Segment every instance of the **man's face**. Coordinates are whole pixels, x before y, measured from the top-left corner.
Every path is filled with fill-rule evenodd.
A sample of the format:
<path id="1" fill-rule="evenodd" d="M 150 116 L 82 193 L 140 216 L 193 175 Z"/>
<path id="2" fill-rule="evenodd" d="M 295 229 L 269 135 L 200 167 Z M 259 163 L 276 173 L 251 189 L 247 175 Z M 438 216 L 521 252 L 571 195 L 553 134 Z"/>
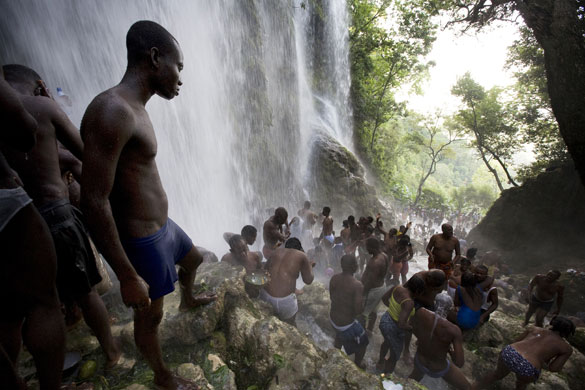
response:
<path id="1" fill-rule="evenodd" d="M 248 245 L 253 245 L 255 242 L 257 238 L 257 233 L 255 233 L 245 237 L 245 239 Z"/>
<path id="2" fill-rule="evenodd" d="M 453 228 L 450 226 L 444 226 L 442 230 L 444 235 L 447 237 L 452 237 L 453 235 Z"/>
<path id="3" fill-rule="evenodd" d="M 175 43 L 174 49 L 173 49 L 166 53 L 160 53 L 159 57 L 160 65 L 157 76 L 158 82 L 156 93 L 160 96 L 168 100 L 172 99 L 179 94 L 180 87 L 182 84 L 180 73 L 183 68 L 183 55 L 179 46 Z"/>
<path id="4" fill-rule="evenodd" d="M 546 280 L 549 282 L 553 282 L 556 281 L 559 277 L 560 276 L 556 273 L 552 271 L 549 271 L 546 276 Z"/>
<path id="5" fill-rule="evenodd" d="M 479 282 L 483 282 L 487 277 L 488 276 L 488 272 L 486 270 L 482 269 L 477 269 L 475 272 L 477 278 Z"/>
<path id="6" fill-rule="evenodd" d="M 248 246 L 246 244 L 243 240 L 239 240 L 237 244 L 235 244 L 233 248 L 230 249 L 230 251 L 233 255 L 236 258 L 243 261 L 247 259 L 248 250 Z"/>

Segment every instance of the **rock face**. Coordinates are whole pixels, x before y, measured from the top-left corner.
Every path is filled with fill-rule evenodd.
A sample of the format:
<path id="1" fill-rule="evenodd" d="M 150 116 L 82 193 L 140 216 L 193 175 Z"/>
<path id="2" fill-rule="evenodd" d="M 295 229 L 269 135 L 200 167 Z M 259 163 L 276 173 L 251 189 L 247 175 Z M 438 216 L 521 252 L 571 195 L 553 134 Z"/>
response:
<path id="1" fill-rule="evenodd" d="M 322 132 L 314 134 L 314 140 L 310 158 L 311 174 L 311 181 L 308 186 L 313 204 L 331 205 L 333 216 L 344 219 L 351 214 L 357 218 L 362 216 L 374 215 L 378 212 L 382 213 L 384 221 L 393 222 L 393 217 L 377 197 L 375 188 L 365 182 L 365 171 L 362 165 L 352 153 L 333 138 Z"/>
<path id="2" fill-rule="evenodd" d="M 568 267 L 581 267 L 585 259 L 585 206 L 585 189 L 581 183 L 573 167 L 568 166 L 540 174 L 537 178 L 528 181 L 521 186 L 504 191 L 479 224 L 469 233 L 468 242 L 474 241 L 481 251 L 496 248 L 502 251 L 504 261 L 517 269 L 524 269 L 528 266 L 544 266 L 548 264 L 562 265 Z"/>

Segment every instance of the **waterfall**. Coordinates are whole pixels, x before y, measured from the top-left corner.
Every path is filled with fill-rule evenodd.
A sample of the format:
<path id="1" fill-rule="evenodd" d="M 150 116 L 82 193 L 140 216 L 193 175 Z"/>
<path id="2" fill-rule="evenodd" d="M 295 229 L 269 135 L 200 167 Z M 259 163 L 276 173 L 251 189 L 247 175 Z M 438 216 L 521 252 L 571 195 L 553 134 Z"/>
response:
<path id="1" fill-rule="evenodd" d="M 39 73 L 53 92 L 59 86 L 73 99 L 71 119 L 78 127 L 86 107 L 98 93 L 117 84 L 125 71 L 126 59 L 125 36 L 129 27 L 137 20 L 148 19 L 160 23 L 176 37 L 184 53 L 181 95 L 169 102 L 154 96 L 147 106 L 158 140 L 157 162 L 163 184 L 169 198 L 169 215 L 187 231 L 195 243 L 215 251 L 221 256 L 227 248 L 221 237 L 224 231 L 238 232 L 244 224 L 253 224 L 260 230 L 270 207 L 285 206 L 292 217 L 308 195 L 305 189 L 312 135 L 317 131 L 325 131 L 351 149 L 351 113 L 349 109 L 348 20 L 345 0 L 202 0 L 198 1 L 90 0 L 85 1 L 65 0 L 0 0 L 0 62 L 28 65 Z"/>

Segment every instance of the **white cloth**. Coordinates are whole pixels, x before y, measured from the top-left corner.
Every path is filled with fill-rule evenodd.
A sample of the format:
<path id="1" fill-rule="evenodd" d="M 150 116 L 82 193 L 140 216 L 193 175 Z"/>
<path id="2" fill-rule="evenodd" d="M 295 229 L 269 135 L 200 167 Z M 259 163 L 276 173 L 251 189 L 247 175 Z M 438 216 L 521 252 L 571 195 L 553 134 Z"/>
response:
<path id="1" fill-rule="evenodd" d="M 33 201 L 32 200 L 21 186 L 16 188 L 8 189 L 0 189 L 0 233 L 15 215 L 23 208 Z"/>
<path id="2" fill-rule="evenodd" d="M 497 287 L 491 287 L 488 291 L 484 291 L 482 292 L 483 296 L 483 302 L 481 308 L 481 309 L 486 310 L 488 310 L 492 303 L 491 301 L 488 301 L 488 298 L 492 290 L 497 289 Z"/>
<path id="3" fill-rule="evenodd" d="M 387 290 L 386 286 L 382 284 L 382 286 L 375 288 L 370 289 L 365 299 L 363 315 L 367 315 L 374 311 L 377 307 L 382 297 Z"/>
<path id="4" fill-rule="evenodd" d="M 270 303 L 277 316 L 282 320 L 286 320 L 291 318 L 297 313 L 298 309 L 298 304 L 296 295 L 294 292 L 286 297 L 278 298 L 272 296 L 268 293 L 262 288 L 260 291 L 259 298 L 264 301 Z"/>

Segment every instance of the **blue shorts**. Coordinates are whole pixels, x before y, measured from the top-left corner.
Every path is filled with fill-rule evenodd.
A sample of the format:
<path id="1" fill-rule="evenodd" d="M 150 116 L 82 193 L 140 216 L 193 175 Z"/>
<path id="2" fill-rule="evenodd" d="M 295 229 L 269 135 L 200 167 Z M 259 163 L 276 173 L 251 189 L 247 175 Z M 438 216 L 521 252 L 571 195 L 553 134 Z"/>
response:
<path id="1" fill-rule="evenodd" d="M 193 246 L 192 241 L 182 229 L 169 218 L 164 226 L 158 231 L 150 236 L 139 238 L 122 239 L 122 244 L 129 259 L 140 277 L 141 276 L 149 286 L 149 297 L 154 300 L 159 298 L 174 291 L 174 283 L 179 279 L 175 268 L 175 264 L 185 257 Z"/>
<path id="2" fill-rule="evenodd" d="M 404 329 L 399 328 L 397 323 L 393 320 L 388 312 L 385 312 L 381 319 L 379 324 L 379 328 L 384 339 L 389 345 L 392 353 L 397 361 L 401 356 L 403 350 L 406 333 Z"/>
<path id="3" fill-rule="evenodd" d="M 361 346 L 365 347 L 369 344 L 369 340 L 365 330 L 362 325 L 355 320 L 350 328 L 342 332 L 336 330 L 336 337 L 342 344 L 344 348 L 347 355 L 351 355 L 357 351 Z"/>

